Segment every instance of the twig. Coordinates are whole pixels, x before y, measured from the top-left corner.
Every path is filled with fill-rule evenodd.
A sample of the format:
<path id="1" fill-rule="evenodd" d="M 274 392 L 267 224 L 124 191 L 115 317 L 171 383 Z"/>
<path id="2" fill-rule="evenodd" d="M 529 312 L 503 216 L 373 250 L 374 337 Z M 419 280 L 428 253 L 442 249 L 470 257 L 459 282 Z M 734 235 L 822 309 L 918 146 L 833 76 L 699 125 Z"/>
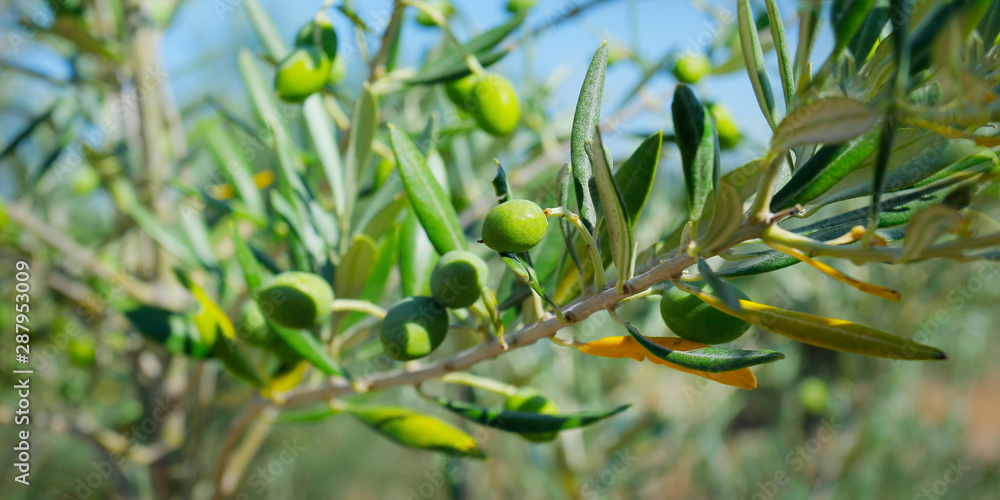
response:
<path id="1" fill-rule="evenodd" d="M 385 63 L 392 45 L 392 40 L 397 36 L 402 20 L 404 8 L 404 4 L 402 0 L 394 0 L 392 14 L 388 25 L 383 35 L 379 49 L 372 61 L 368 81 L 373 82 L 385 75 Z"/>

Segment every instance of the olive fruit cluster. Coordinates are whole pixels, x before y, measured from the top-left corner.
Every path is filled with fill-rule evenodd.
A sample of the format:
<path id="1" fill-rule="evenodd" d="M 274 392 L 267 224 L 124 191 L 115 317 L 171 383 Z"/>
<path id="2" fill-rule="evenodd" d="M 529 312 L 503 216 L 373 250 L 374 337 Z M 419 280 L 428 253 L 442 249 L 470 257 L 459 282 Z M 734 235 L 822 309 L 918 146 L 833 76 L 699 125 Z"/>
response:
<path id="1" fill-rule="evenodd" d="M 550 399 L 540 394 L 537 389 L 529 387 L 525 387 L 520 389 L 514 394 L 507 397 L 504 403 L 504 408 L 509 411 L 513 411 L 533 413 L 548 415 L 557 415 L 559 410 L 556 404 Z M 556 430 L 551 432 L 529 433 L 519 433 L 519 435 L 525 439 L 536 442 L 543 442 L 550 441 L 556 438 L 558 433 Z"/>
<path id="2" fill-rule="evenodd" d="M 517 95 L 510 81 L 498 74 L 489 72 L 481 74 L 473 74 L 446 84 L 446 94 L 458 107 L 471 115 L 482 130 L 494 136 L 506 136 L 515 129 L 520 119 L 520 108 Z"/>
<path id="3" fill-rule="evenodd" d="M 337 53 L 338 41 L 335 30 L 327 19 L 320 19 L 303 26 L 297 34 L 293 51 L 279 63 L 275 77 L 275 88 L 279 97 L 288 102 L 300 102 L 319 90 L 328 82 L 342 77 L 343 65 L 335 67 L 334 62 Z"/>
<path id="4" fill-rule="evenodd" d="M 696 295 L 688 293 L 675 287 L 671 287 L 664 292 L 660 304 L 661 315 L 668 328 L 681 338 L 707 344 L 718 344 L 730 342 L 740 337 L 749 329 L 750 324 L 738 318 L 720 311 L 699 299 Z M 729 287 L 741 300 L 749 300 L 746 294 L 727 282 L 723 282 L 724 286 Z M 715 290 L 707 285 L 702 288 L 706 293 L 715 294 Z"/>
<path id="5" fill-rule="evenodd" d="M 482 240 L 489 248 L 502 253 L 517 253 L 525 251 L 537 245 L 544 236 L 548 225 L 545 213 L 538 205 L 528 200 L 516 199 L 502 203 L 491 210 L 485 218 L 482 229 Z"/>
<path id="6" fill-rule="evenodd" d="M 256 293 L 256 300 L 264 316 L 281 326 L 297 329 L 311 328 L 318 325 L 331 313 L 334 294 L 326 280 L 317 275 L 305 272 L 291 271 L 276 275 Z"/>
<path id="7" fill-rule="evenodd" d="M 673 69 L 673 73 L 676 79 L 681 83 L 692 84 L 696 83 L 707 74 L 711 71 L 711 62 L 705 55 L 698 53 L 690 53 L 682 56 L 678 59 Z"/>

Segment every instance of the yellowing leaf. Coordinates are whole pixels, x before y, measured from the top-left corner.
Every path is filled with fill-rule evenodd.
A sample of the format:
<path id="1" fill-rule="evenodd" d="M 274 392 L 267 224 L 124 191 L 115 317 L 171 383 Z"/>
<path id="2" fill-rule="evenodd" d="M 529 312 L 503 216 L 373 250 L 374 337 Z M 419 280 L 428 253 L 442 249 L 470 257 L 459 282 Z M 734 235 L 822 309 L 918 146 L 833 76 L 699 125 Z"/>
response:
<path id="1" fill-rule="evenodd" d="M 305 361 L 301 361 L 292 369 L 270 380 L 266 388 L 262 389 L 261 393 L 263 397 L 277 401 L 281 399 L 281 394 L 297 387 L 304 377 L 306 371 L 310 364 Z"/>
<path id="2" fill-rule="evenodd" d="M 630 336 L 615 336 L 573 346 L 579 351 L 591 355 L 612 358 L 629 358 L 640 362 L 647 359 L 653 363 L 668 367 L 683 372 L 695 375 L 723 384 L 747 390 L 752 390 L 756 388 L 757 383 L 754 375 L 748 367 L 733 371 L 714 373 L 700 372 L 675 365 L 653 356 L 647 356 L 649 352 Z M 675 337 L 647 337 L 653 342 L 668 349 L 680 351 L 688 351 L 708 346 L 704 344 Z"/>
<path id="3" fill-rule="evenodd" d="M 190 288 L 193 295 L 201 307 L 194 317 L 194 321 L 199 333 L 206 344 L 210 346 L 215 343 L 217 332 L 220 331 L 229 339 L 236 339 L 236 334 L 235 329 L 230 319 L 220 307 L 197 285 L 191 284 Z"/>

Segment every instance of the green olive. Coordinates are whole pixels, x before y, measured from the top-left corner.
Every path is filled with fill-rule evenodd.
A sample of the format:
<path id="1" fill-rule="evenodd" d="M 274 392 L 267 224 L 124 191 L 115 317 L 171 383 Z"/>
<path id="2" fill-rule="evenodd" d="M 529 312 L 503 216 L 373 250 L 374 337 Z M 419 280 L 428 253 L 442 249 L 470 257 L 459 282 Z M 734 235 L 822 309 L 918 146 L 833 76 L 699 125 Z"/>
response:
<path id="1" fill-rule="evenodd" d="M 71 184 L 72 191 L 77 195 L 84 196 L 89 194 L 100 185 L 101 181 L 100 175 L 96 169 L 88 165 L 83 165 L 73 177 Z"/>
<path id="2" fill-rule="evenodd" d="M 331 313 L 334 294 L 326 280 L 317 275 L 304 272 L 289 271 L 276 275 L 257 293 L 256 300 L 265 316 L 279 325 L 296 329 L 304 329 L 316 326 Z"/>
<path id="3" fill-rule="evenodd" d="M 660 303 L 661 315 L 668 328 L 681 338 L 707 344 L 717 344 L 730 342 L 740 337 L 749 329 L 750 324 L 738 318 L 717 310 L 694 295 L 683 291 L 674 286 L 665 291 Z M 741 300 L 749 300 L 746 294 L 727 282 L 722 282 L 728 287 L 732 289 Z M 708 293 L 715 294 L 710 286 L 704 286 L 703 290 Z"/>
<path id="4" fill-rule="evenodd" d="M 444 19 L 448 19 L 456 11 L 450 1 L 446 0 L 438 0 L 425 2 L 428 7 L 439 12 Z M 416 20 L 420 25 L 431 27 L 436 26 L 436 24 L 429 14 L 421 10 L 417 12 Z"/>
<path id="5" fill-rule="evenodd" d="M 672 72 L 679 82 L 683 83 L 692 84 L 696 83 L 703 77 L 711 71 L 711 62 L 705 55 L 698 53 L 690 53 L 681 57 L 677 62 Z"/>
<path id="6" fill-rule="evenodd" d="M 719 139 L 720 147 L 724 149 L 730 149 L 736 146 L 741 140 L 741 132 L 738 123 L 731 113 L 729 109 L 723 104 L 716 103 L 709 106 L 710 113 L 712 114 L 715 124 L 717 135 Z"/>
<path id="7" fill-rule="evenodd" d="M 328 19 L 319 19 L 319 20 L 306 23 L 299 31 L 296 36 L 295 43 L 295 47 L 320 47 L 324 53 L 330 60 L 334 60 L 337 54 L 338 40 L 337 35 L 332 25 Z"/>
<path id="8" fill-rule="evenodd" d="M 471 106 L 466 107 L 481 129 L 494 136 L 506 136 L 516 128 L 520 118 L 520 110 L 517 95 L 511 83 L 501 75 L 493 73 L 488 73 L 476 76 L 475 85 L 472 93 Z"/>
<path id="9" fill-rule="evenodd" d="M 509 411 L 513 411 L 533 413 L 548 415 L 557 415 L 559 412 L 557 405 L 551 400 L 540 394 L 537 389 L 529 387 L 519 389 L 515 394 L 507 397 L 504 403 L 504 408 Z M 536 442 L 543 442 L 550 441 L 556 438 L 558 434 L 557 430 L 552 432 L 534 433 L 519 433 L 519 435 L 525 439 Z"/>
<path id="10" fill-rule="evenodd" d="M 507 253 L 519 253 L 532 248 L 540 242 L 544 236 L 548 225 L 546 216 L 541 208 L 536 204 L 528 200 L 517 199 L 505 202 L 492 209 L 485 218 L 482 229 L 482 241 L 490 248 L 498 252 Z"/>
<path id="11" fill-rule="evenodd" d="M 506 7 L 506 11 L 513 13 L 520 13 L 526 11 L 531 8 L 534 4 L 536 0 L 508 0 Z"/>
<path id="12" fill-rule="evenodd" d="M 279 64 L 275 78 L 275 88 L 280 98 L 288 102 L 301 102 L 314 93 L 320 90 L 329 79 L 331 68 L 331 61 L 324 53 L 314 46 L 296 48 Z"/>
<path id="13" fill-rule="evenodd" d="M 277 339 L 267 322 L 266 318 L 259 305 L 254 301 L 248 299 L 243 305 L 235 325 L 237 337 L 250 344 L 262 347 L 270 347 Z"/>
<path id="14" fill-rule="evenodd" d="M 67 350 L 72 364 L 82 367 L 87 367 L 92 366 L 96 358 L 96 346 L 94 340 L 87 336 L 80 335 L 71 339 L 67 345 Z"/>
<path id="15" fill-rule="evenodd" d="M 416 296 L 404 298 L 390 309 L 383 320 L 380 331 L 380 338 L 384 351 L 390 358 L 401 361 L 406 361 L 421 358 L 429 354 L 442 344 L 448 331 L 448 314 L 444 305 L 432 297 Z"/>
<path id="16" fill-rule="evenodd" d="M 452 309 L 469 307 L 479 299 L 482 288 L 487 285 L 489 270 L 485 262 L 473 253 L 463 250 L 453 250 L 441 257 L 433 269 L 430 278 L 431 295 L 447 307 Z"/>
<path id="17" fill-rule="evenodd" d="M 452 102 L 458 106 L 462 111 L 467 110 L 474 106 L 473 97 L 474 89 L 478 79 L 477 75 L 471 74 L 470 75 L 448 82 L 445 86 L 446 94 Z"/>
<path id="18" fill-rule="evenodd" d="M 821 415 L 827 408 L 829 400 L 829 389 L 825 381 L 819 377 L 812 376 L 802 380 L 799 385 L 799 397 L 802 407 L 808 414 Z"/>

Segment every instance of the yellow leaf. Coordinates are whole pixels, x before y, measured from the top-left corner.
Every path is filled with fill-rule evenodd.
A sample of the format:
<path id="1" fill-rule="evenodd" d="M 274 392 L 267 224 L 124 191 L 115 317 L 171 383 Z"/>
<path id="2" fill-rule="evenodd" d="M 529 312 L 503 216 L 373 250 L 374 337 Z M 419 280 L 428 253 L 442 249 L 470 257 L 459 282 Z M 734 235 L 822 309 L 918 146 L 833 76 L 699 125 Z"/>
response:
<path id="1" fill-rule="evenodd" d="M 646 359 L 654 363 L 687 373 L 699 376 L 723 384 L 747 390 L 752 390 L 756 388 L 757 383 L 754 375 L 749 368 L 743 368 L 738 370 L 718 373 L 707 373 L 681 367 L 652 356 L 647 357 L 648 351 L 630 336 L 607 337 L 587 343 L 574 345 L 580 352 L 591 355 L 613 358 L 629 358 L 640 362 Z M 704 344 L 675 337 L 647 337 L 655 343 L 672 350 L 686 351 L 708 347 Z"/>
<path id="2" fill-rule="evenodd" d="M 235 328 L 230 319 L 220 307 L 197 285 L 191 284 L 191 291 L 197 301 L 201 307 L 194 317 L 194 321 L 203 339 L 207 345 L 213 345 L 218 330 L 222 331 L 223 335 L 230 339 L 235 339 L 236 335 Z"/>
<path id="3" fill-rule="evenodd" d="M 262 389 L 261 393 L 263 397 L 277 401 L 281 399 L 280 395 L 298 386 L 304 377 L 306 371 L 310 364 L 305 361 L 301 361 L 292 369 L 270 380 L 266 388 Z"/>

